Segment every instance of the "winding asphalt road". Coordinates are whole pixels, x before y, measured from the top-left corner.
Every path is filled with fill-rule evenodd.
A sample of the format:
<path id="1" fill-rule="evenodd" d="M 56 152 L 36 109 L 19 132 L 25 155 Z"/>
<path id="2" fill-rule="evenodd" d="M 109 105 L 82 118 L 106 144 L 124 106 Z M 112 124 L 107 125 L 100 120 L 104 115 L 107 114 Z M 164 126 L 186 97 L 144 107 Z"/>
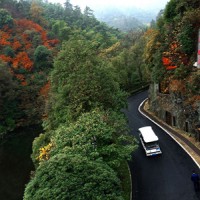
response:
<path id="1" fill-rule="evenodd" d="M 156 133 L 159 138 L 160 142 L 160 146 L 163 153 L 161 156 L 151 157 L 146 157 L 145 153 L 140 143 L 139 142 L 139 147 L 136 152 L 133 153 L 133 160 L 129 164 L 132 176 L 132 200 L 200 200 L 199 194 L 194 191 L 193 185 L 190 179 L 191 174 L 193 169 L 197 171 L 199 170 L 197 166 L 184 150 L 166 133 L 152 122 L 139 113 L 138 108 L 142 101 L 147 98 L 148 92 L 144 91 L 133 96 L 128 99 L 128 108 L 125 112 L 128 118 L 131 132 L 139 141 L 138 132 L 137 133 L 138 128 L 145 126 L 151 126 Z"/>

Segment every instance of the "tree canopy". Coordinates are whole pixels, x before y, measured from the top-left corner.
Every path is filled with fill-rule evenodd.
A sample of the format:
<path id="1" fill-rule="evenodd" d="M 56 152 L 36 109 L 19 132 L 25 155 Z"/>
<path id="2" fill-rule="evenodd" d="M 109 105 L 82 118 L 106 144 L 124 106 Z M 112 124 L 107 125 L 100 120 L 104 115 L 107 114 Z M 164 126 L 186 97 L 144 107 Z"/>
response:
<path id="1" fill-rule="evenodd" d="M 82 114 L 76 121 L 68 125 L 64 124 L 60 125 L 55 131 L 51 132 L 51 138 L 49 144 L 40 148 L 40 151 L 38 155 L 38 144 L 41 144 L 41 139 L 34 142 L 32 158 L 39 161 L 39 165 L 34 176 L 26 188 L 24 199 L 34 199 L 41 198 L 48 199 L 52 197 L 60 199 L 111 199 L 123 199 L 121 183 L 117 169 L 119 168 L 121 162 L 130 158 L 131 153 L 137 146 L 133 137 L 128 134 L 128 129 L 126 129 L 126 122 L 124 119 L 123 114 L 112 112 L 107 112 L 96 109 L 90 112 Z M 44 135 L 39 136 L 45 140 Z"/>
<path id="2" fill-rule="evenodd" d="M 87 112 L 97 107 L 102 107 L 103 109 L 107 109 L 111 108 L 114 109 L 118 109 L 125 106 L 124 100 L 127 94 L 121 90 L 118 83 L 115 81 L 115 77 L 111 67 L 109 67 L 109 63 L 98 57 L 97 53 L 98 49 L 95 43 L 87 41 L 84 39 L 74 38 L 63 44 L 62 49 L 59 54 L 55 61 L 55 66 L 50 76 L 51 78 L 52 91 L 51 95 L 52 97 L 51 101 L 52 109 L 49 114 L 49 118 L 56 127 L 55 123 L 67 123 L 69 120 L 69 116 L 74 119 L 82 113 Z"/>

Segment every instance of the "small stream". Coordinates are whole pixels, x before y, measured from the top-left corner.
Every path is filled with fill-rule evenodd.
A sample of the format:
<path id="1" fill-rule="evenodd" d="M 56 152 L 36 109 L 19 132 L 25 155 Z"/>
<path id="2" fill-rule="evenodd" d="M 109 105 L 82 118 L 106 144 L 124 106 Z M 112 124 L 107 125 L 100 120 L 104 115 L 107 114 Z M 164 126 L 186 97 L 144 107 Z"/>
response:
<path id="1" fill-rule="evenodd" d="M 22 200 L 25 187 L 29 180 L 31 170 L 34 170 L 34 166 L 30 157 L 32 152 L 32 143 L 35 137 L 37 137 L 42 131 L 41 127 L 37 126 L 32 127 L 24 128 L 19 129 L 11 134 L 8 138 L 0 142 L 0 200 Z"/>

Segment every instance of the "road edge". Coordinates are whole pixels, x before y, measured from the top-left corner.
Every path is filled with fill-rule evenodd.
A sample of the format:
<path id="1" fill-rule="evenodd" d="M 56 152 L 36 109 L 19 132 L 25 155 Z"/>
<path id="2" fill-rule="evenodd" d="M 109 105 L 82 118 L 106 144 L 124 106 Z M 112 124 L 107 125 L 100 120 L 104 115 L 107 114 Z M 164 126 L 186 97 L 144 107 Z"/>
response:
<path id="1" fill-rule="evenodd" d="M 186 148 L 177 140 L 176 139 L 172 134 L 171 132 L 166 129 L 162 127 L 163 126 L 159 124 L 152 119 L 141 110 L 141 108 L 148 99 L 147 97 L 146 99 L 144 99 L 140 105 L 139 104 L 138 110 L 140 113 L 151 121 L 163 130 L 178 144 L 179 144 L 179 145 L 191 158 L 192 159 L 199 169 L 200 169 L 200 165 L 195 159 L 187 150 L 188 149 L 184 149 Z"/>

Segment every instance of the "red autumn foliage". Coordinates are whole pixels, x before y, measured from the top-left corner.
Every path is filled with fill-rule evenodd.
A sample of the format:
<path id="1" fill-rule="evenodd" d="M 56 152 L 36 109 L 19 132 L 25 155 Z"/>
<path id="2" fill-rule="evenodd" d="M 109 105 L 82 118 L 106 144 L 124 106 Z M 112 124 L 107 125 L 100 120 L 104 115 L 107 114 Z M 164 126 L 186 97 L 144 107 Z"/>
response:
<path id="1" fill-rule="evenodd" d="M 12 58 L 8 56 L 2 54 L 1 56 L 0 54 L 0 58 L 5 62 L 11 62 Z"/>
<path id="2" fill-rule="evenodd" d="M 28 85 L 27 84 L 25 76 L 22 74 L 15 74 L 14 76 L 19 80 L 21 81 L 21 85 L 24 86 Z"/>
<path id="3" fill-rule="evenodd" d="M 15 24 L 17 25 L 19 31 L 21 31 L 21 29 L 29 30 L 34 29 L 38 32 L 43 32 L 43 28 L 38 24 L 37 24 L 32 21 L 25 19 L 18 19 L 20 20 L 15 20 Z"/>
<path id="4" fill-rule="evenodd" d="M 22 86 L 26 86 L 27 84 L 27 82 L 26 81 L 22 81 L 21 84 Z"/>
<path id="5" fill-rule="evenodd" d="M 18 80 L 23 81 L 25 81 L 25 79 L 24 75 L 20 74 L 15 74 L 15 76 Z"/>
<path id="6" fill-rule="evenodd" d="M 25 19 L 17 19 L 19 20 L 14 20 L 14 25 L 12 29 L 11 30 L 8 26 L 4 26 L 0 31 L 0 59 L 10 64 L 8 69 L 12 75 L 18 79 L 20 81 L 21 85 L 26 86 L 27 84 L 26 78 L 30 77 L 34 80 L 34 76 L 30 76 L 26 77 L 28 75 L 20 74 L 18 70 L 19 69 L 24 69 L 31 73 L 33 72 L 33 60 L 30 59 L 33 57 L 34 48 L 33 39 L 34 34 L 39 36 L 41 41 L 38 45 L 43 45 L 50 49 L 51 48 L 55 47 L 59 42 L 60 41 L 56 39 L 48 40 L 46 30 L 38 24 L 32 21 Z M 49 82 L 41 88 L 40 93 L 42 95 L 46 98 L 50 87 L 50 83 Z M 13 51 L 13 57 L 8 56 L 4 54 L 3 54 L 5 47 L 9 47 L 14 50 Z"/>
<path id="7" fill-rule="evenodd" d="M 175 51 L 178 47 L 179 46 L 178 42 L 172 42 L 170 45 L 170 49 Z"/>
<path id="8" fill-rule="evenodd" d="M 5 46 L 10 45 L 11 44 L 9 40 L 10 36 L 11 35 L 6 32 L 0 31 L 0 45 Z"/>
<path id="9" fill-rule="evenodd" d="M 177 68 L 177 66 L 173 65 L 172 64 L 172 60 L 171 62 L 170 58 L 164 57 L 162 57 L 162 60 L 163 64 L 167 70 L 171 70 Z"/>
<path id="10" fill-rule="evenodd" d="M 33 65 L 33 61 L 31 61 L 26 52 L 19 52 L 15 58 L 13 60 L 13 67 L 17 69 L 18 68 L 20 68 L 20 66 L 23 66 L 23 68 L 29 71 L 32 69 Z"/>
<path id="11" fill-rule="evenodd" d="M 167 66 L 165 65 L 170 65 L 171 64 L 171 60 L 170 59 L 166 57 L 162 57 L 162 58 L 163 65 Z"/>
<path id="12" fill-rule="evenodd" d="M 187 55 L 181 52 L 180 51 L 179 49 L 180 45 L 177 41 L 173 41 L 169 46 L 169 51 L 165 52 L 163 52 L 163 55 L 162 60 L 164 67 L 165 65 L 166 70 L 172 70 L 176 68 L 177 68 L 177 66 L 181 64 L 185 64 L 185 66 L 188 62 Z"/>
<path id="13" fill-rule="evenodd" d="M 25 45 L 25 49 L 29 49 L 33 46 L 31 45 L 33 44 L 29 43 Z"/>
<path id="14" fill-rule="evenodd" d="M 50 81 L 48 81 L 40 90 L 40 95 L 44 96 L 45 98 L 49 95 L 48 94 L 50 87 Z"/>
<path id="15" fill-rule="evenodd" d="M 167 71 L 168 70 L 171 70 L 177 68 L 177 66 L 166 66 Z"/>
<path id="16" fill-rule="evenodd" d="M 33 28 L 36 32 L 40 33 L 42 41 L 43 41 L 43 45 L 45 45 L 45 43 L 47 40 L 47 34 L 46 32 L 39 24 L 35 23 L 32 21 L 25 19 L 19 19 L 21 20 L 16 20 L 15 22 L 18 27 L 18 31 L 22 32 L 20 31 L 23 30 L 33 30 Z M 27 35 L 25 34 L 23 35 L 25 40 L 28 41 Z"/>
<path id="17" fill-rule="evenodd" d="M 59 40 L 57 39 L 51 39 L 53 40 L 49 40 L 44 43 L 44 46 L 51 48 L 49 47 L 55 47 L 59 42 Z"/>
<path id="18" fill-rule="evenodd" d="M 15 38 L 13 43 L 12 46 L 15 51 L 22 47 L 22 45 L 19 41 L 15 40 L 17 39 Z"/>
<path id="19" fill-rule="evenodd" d="M 29 34 L 24 33 L 25 30 L 33 30 L 40 34 L 42 42 L 42 44 L 48 48 L 54 47 L 55 45 L 59 43 L 59 40 L 56 39 L 48 40 L 47 36 L 47 32 L 38 24 L 26 19 L 21 19 L 19 20 L 15 20 L 15 22 L 17 26 L 17 32 L 23 33 L 22 35 L 23 39 L 27 46 L 26 47 L 26 48 L 30 48 L 31 46 L 26 43 L 29 43 L 30 45 L 30 39 L 28 35 Z"/>

